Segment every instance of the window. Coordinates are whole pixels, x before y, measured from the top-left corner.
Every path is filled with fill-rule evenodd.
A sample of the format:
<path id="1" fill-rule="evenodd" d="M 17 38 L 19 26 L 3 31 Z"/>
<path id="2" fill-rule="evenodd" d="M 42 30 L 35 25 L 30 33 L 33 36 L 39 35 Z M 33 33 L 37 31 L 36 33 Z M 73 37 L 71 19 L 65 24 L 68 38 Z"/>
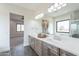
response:
<path id="1" fill-rule="evenodd" d="M 24 25 L 21 25 L 21 31 L 24 31 Z"/>
<path id="2" fill-rule="evenodd" d="M 17 24 L 17 31 L 21 31 L 20 28 L 20 24 Z"/>
<path id="3" fill-rule="evenodd" d="M 24 25 L 22 24 L 17 24 L 17 31 L 24 31 Z"/>
<path id="4" fill-rule="evenodd" d="M 62 21 L 57 21 L 56 24 L 56 31 L 59 32 L 63 32 L 68 33 L 69 31 L 69 20 L 64 20 Z"/>

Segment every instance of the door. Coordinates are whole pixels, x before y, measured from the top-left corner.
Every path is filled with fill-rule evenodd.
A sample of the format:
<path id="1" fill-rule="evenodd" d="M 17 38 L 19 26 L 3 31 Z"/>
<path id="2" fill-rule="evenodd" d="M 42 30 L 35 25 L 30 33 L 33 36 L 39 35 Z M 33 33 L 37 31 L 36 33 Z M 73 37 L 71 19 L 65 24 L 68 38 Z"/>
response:
<path id="1" fill-rule="evenodd" d="M 11 51 L 16 50 L 20 47 L 20 48 L 23 47 L 24 35 L 24 17 L 22 15 L 18 15 L 16 14 L 10 13 L 10 49 Z"/>

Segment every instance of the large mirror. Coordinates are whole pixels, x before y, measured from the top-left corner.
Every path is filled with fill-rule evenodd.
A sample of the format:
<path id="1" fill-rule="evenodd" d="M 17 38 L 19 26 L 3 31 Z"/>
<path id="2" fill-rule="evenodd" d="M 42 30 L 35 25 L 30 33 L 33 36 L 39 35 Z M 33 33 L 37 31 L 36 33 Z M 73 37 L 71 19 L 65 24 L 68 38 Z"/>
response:
<path id="1" fill-rule="evenodd" d="M 63 20 L 61 21 L 57 21 L 56 24 L 56 32 L 65 33 L 69 33 L 70 29 L 69 22 L 69 20 Z"/>
<path id="2" fill-rule="evenodd" d="M 79 38 L 79 20 L 73 20 L 71 23 L 71 33 L 72 37 Z"/>

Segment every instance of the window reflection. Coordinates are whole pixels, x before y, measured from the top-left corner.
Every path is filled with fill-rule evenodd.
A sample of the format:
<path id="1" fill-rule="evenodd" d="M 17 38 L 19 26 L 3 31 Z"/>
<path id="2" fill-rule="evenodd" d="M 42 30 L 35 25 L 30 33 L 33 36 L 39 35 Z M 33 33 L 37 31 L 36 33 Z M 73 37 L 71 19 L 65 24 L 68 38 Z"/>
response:
<path id="1" fill-rule="evenodd" d="M 57 32 L 69 32 L 69 20 L 64 20 L 66 21 L 60 21 L 56 22 L 57 30 Z"/>

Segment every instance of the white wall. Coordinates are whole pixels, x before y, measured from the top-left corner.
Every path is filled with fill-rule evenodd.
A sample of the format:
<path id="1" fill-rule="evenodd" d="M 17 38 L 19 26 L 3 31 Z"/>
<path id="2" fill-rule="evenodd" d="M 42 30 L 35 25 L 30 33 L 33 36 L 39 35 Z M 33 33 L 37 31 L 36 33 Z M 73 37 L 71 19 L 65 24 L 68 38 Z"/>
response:
<path id="1" fill-rule="evenodd" d="M 78 20 L 79 18 L 79 10 L 75 10 L 77 11 L 74 11 L 72 17 L 73 15 L 72 19 L 73 17 L 73 20 Z"/>
<path id="2" fill-rule="evenodd" d="M 26 40 L 24 41 L 24 45 L 25 47 L 27 43 L 29 46 L 29 39 L 29 38 L 27 37 L 29 34 L 33 34 L 31 35 L 37 34 L 43 31 L 41 31 L 41 26 L 40 21 L 35 20 L 33 19 L 34 20 L 29 20 L 27 21 L 26 19 L 25 23 L 26 27 L 25 25 L 25 33 L 23 34 L 27 35 L 25 38 L 26 39 L 28 39 L 28 40 Z M 27 33 L 28 33 L 28 34 L 27 34 Z"/>
<path id="3" fill-rule="evenodd" d="M 34 12 L 30 10 L 19 7 L 14 5 L 8 4 L 0 4 L 0 51 L 6 50 L 10 50 L 10 16 L 9 18 L 10 14 L 10 13 L 14 13 L 17 14 L 25 16 L 24 17 L 24 23 L 25 27 L 24 36 L 24 42 L 27 42 L 23 44 L 26 45 L 28 45 L 28 38 L 27 40 L 28 34 L 29 34 L 27 29 L 25 29 L 29 27 L 27 26 L 30 26 L 25 24 L 29 22 L 27 21 L 30 20 L 33 16 L 31 15 L 34 15 Z M 32 16 L 32 17 L 31 18 L 31 16 Z M 30 30 L 29 29 L 29 31 L 30 31 Z"/>
<path id="4" fill-rule="evenodd" d="M 10 49 L 9 42 L 9 33 L 10 35 L 9 30 L 9 15 L 6 8 L 3 4 L 0 4 L 0 53 L 2 51 L 9 50 Z"/>
<path id="5" fill-rule="evenodd" d="M 47 19 L 49 23 L 48 32 L 50 34 L 54 34 L 53 29 L 54 28 L 53 25 L 53 18 L 51 17 Z"/>

